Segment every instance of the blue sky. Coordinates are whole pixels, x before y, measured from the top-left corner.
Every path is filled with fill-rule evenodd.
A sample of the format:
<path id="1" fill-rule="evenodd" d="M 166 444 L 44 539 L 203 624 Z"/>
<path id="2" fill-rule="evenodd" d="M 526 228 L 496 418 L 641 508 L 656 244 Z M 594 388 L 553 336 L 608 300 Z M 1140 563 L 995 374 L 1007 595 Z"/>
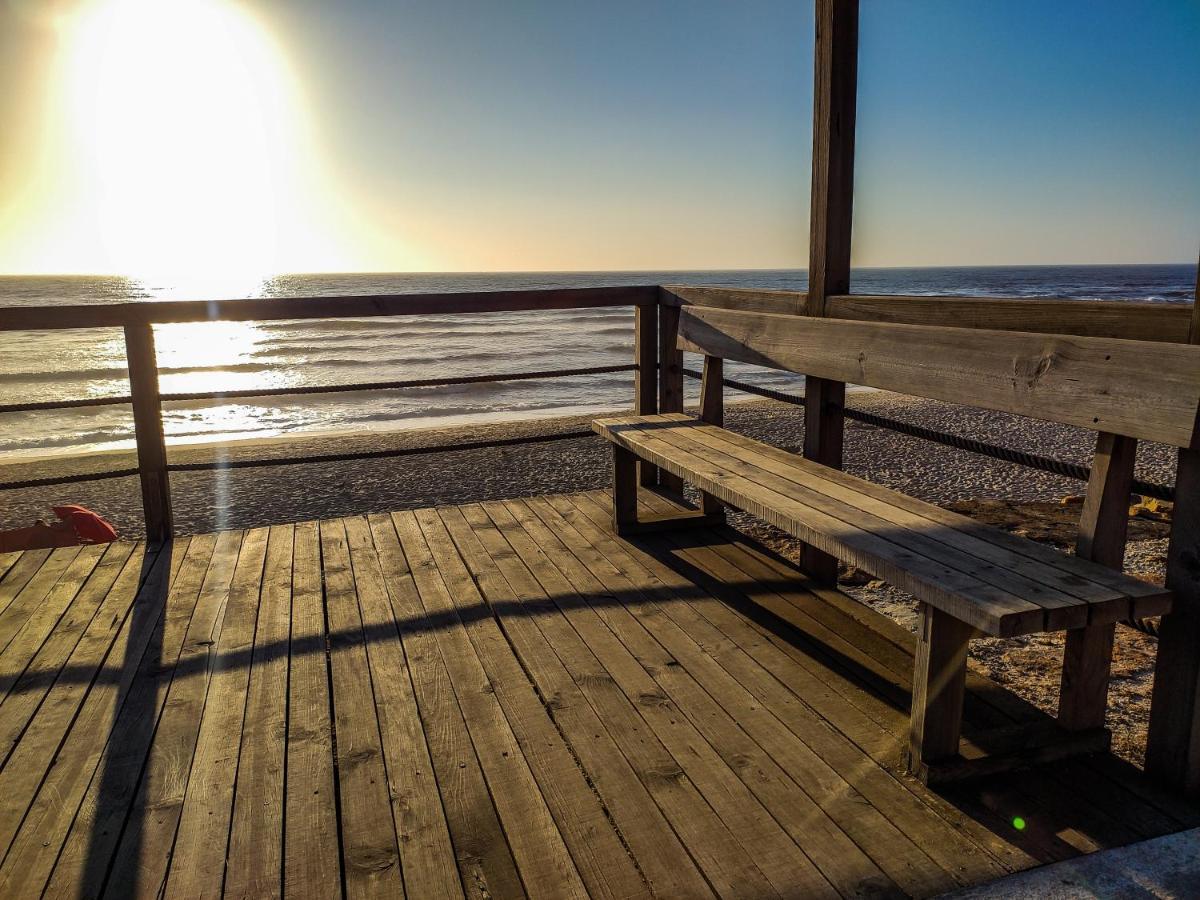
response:
<path id="1" fill-rule="evenodd" d="M 514 270 L 787 267 L 806 264 L 813 32 L 811 3 L 797 2 L 439 2 L 212 1 L 247 13 L 269 39 L 296 87 L 304 139 L 273 153 L 310 155 L 307 175 L 282 193 L 322 193 L 323 212 L 305 225 L 310 245 L 331 221 L 349 251 L 333 266 L 350 269 Z M 1200 240 L 1200 4 L 1195 1 L 862 0 L 855 251 L 858 266 L 1194 261 Z M 49 78 L 55 45 L 28 13 L 30 0 L 0 6 L 1 112 L 7 121 L 36 120 L 39 79 Z M 4 209 L 0 193 L 0 271 L 28 268 L 3 242 L 38 211 L 36 196 Z M 0 164 L 0 191 L 16 186 L 39 146 L 29 137 Z M 280 214 L 293 224 L 277 227 L 280 265 L 300 268 L 298 213 Z M 60 244 L 84 253 L 89 233 L 84 227 Z M 54 216 L 46 213 L 38 225 L 52 244 Z"/>

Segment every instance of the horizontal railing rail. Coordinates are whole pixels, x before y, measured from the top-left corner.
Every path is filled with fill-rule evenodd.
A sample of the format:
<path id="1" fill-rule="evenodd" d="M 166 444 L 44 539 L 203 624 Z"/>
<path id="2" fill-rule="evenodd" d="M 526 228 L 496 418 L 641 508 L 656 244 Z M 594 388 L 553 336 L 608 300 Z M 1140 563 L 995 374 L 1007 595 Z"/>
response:
<path id="1" fill-rule="evenodd" d="M 829 296 L 824 315 L 829 318 L 902 324 L 931 325 L 1117 338 L 1144 341 L 1187 343 L 1193 304 L 1138 300 L 1084 300 L 1026 297 L 877 295 L 852 294 Z M 807 293 L 800 291 L 789 291 L 671 285 L 661 287 L 662 303 L 674 306 L 698 305 L 764 312 L 804 314 L 807 309 Z"/>
<path id="2" fill-rule="evenodd" d="M 47 306 L 13 306 L 0 308 L 0 331 L 29 330 L 55 330 L 219 321 L 266 321 L 464 314 L 657 305 L 657 286 L 606 287 L 465 292 L 241 299 L 209 301 L 153 301 Z"/>

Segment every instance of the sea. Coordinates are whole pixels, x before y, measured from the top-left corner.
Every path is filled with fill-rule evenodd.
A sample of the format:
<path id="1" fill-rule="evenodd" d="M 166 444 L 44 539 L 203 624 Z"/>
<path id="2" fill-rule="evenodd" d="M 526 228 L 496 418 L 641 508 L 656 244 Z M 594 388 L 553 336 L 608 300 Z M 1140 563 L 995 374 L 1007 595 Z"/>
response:
<path id="1" fill-rule="evenodd" d="M 162 392 L 215 391 L 424 379 L 632 363 L 633 317 L 629 308 L 253 323 L 220 322 L 155 326 Z M 628 408 L 632 395 L 631 371 L 551 379 L 285 397 L 164 403 L 164 428 L 171 444 L 493 423 Z M 0 321 L 5 306 L 90 304 L 240 297 L 300 297 L 322 295 L 390 294 L 677 283 L 794 290 L 807 287 L 803 270 L 718 271 L 286 275 L 263 280 L 235 294 L 207 294 L 161 279 L 79 276 L 0 277 Z M 1185 264 L 856 269 L 851 286 L 855 293 L 1125 299 L 1184 304 L 1194 296 L 1196 267 Z M 118 329 L 0 332 L 0 404 L 128 394 L 123 341 Z M 0 414 L 0 460 L 131 447 L 134 439 L 130 408 L 113 406 Z M 803 384 L 799 376 L 732 365 L 726 373 L 765 386 L 792 391 Z"/>

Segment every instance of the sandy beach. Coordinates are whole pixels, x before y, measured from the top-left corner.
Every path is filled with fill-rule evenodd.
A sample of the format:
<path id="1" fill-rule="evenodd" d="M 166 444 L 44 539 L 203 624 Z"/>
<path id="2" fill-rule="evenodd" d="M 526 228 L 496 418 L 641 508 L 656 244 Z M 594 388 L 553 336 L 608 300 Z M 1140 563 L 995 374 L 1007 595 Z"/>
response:
<path id="1" fill-rule="evenodd" d="M 172 474 L 176 530 L 189 533 L 363 513 L 602 488 L 609 484 L 609 451 L 602 439 L 588 438 L 372 460 Z M 978 501 L 993 499 L 1016 501 L 996 522 L 1019 529 L 1025 504 L 1039 504 L 1039 516 L 1058 520 L 1055 527 L 1034 536 L 1062 544 L 1069 539 L 1080 507 L 1045 505 L 1082 492 L 1082 483 L 847 420 L 844 463 L 847 471 L 936 503 L 978 514 Z M 177 463 L 355 452 L 545 435 L 586 429 L 594 415 L 466 427 L 337 435 L 299 440 L 264 440 L 172 447 L 169 456 Z M 1084 464 L 1090 461 L 1093 436 L 1078 430 L 990 412 L 880 392 L 851 394 L 849 405 L 921 425 Z M 1013 640 L 972 642 L 972 665 L 1051 712 L 1055 709 L 1062 650 L 1062 635 L 1041 635 Z M 104 514 L 126 535 L 138 536 L 142 525 L 137 479 L 126 478 L 6 492 L 0 512 L 0 528 L 26 525 L 60 502 L 82 503 Z M 1148 712 L 1155 640 L 1128 629 L 1119 629 L 1109 716 L 1117 752 L 1139 762 Z M 804 438 L 802 409 L 768 400 L 727 405 L 727 427 L 779 446 L 796 450 Z M 133 467 L 132 450 L 0 464 L 0 481 Z M 911 627 L 915 621 L 913 601 L 899 591 L 848 572 L 843 588 L 865 603 Z M 1133 528 L 1126 569 L 1146 578 L 1161 579 L 1166 549 L 1165 528 Z M 1139 450 L 1138 477 L 1168 484 L 1173 478 L 1173 452 L 1164 446 L 1145 444 Z M 797 558 L 794 540 L 740 513 L 730 521 L 786 556 Z"/>

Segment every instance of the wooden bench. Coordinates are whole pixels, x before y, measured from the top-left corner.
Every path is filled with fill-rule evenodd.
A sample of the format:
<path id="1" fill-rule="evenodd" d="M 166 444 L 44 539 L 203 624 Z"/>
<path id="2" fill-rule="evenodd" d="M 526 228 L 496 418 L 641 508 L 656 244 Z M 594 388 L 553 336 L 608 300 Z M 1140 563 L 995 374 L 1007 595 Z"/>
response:
<path id="1" fill-rule="evenodd" d="M 910 771 L 927 781 L 991 771 L 1025 762 L 1107 747 L 1109 736 L 1103 725 L 1115 622 L 1163 614 L 1172 606 L 1169 591 L 1119 572 L 1136 442 L 1138 438 L 1191 447 L 1200 397 L 1200 347 L 1081 337 L 861 322 L 698 307 L 680 310 L 677 347 L 705 356 L 700 419 L 676 413 L 599 419 L 593 428 L 614 444 L 613 527 L 620 534 L 721 521 L 723 504 L 747 511 L 794 535 L 815 551 L 842 559 L 914 595 L 923 606 L 914 676 L 908 757 Z M 721 371 L 723 358 L 1078 426 L 1100 433 L 1076 556 L 1067 554 L 721 428 Z M 1038 736 L 998 735 L 993 755 L 966 766 L 959 752 L 968 641 L 977 636 L 1008 637 L 1050 631 L 1068 631 L 1058 729 Z M 637 520 L 638 458 L 702 490 L 702 509 L 674 520 Z"/>

